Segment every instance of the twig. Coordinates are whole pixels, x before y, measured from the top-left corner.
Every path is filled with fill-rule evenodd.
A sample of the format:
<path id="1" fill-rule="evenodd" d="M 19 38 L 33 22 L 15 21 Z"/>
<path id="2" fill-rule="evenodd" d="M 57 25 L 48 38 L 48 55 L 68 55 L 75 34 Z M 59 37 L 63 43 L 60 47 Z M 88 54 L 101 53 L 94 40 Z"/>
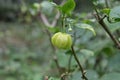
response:
<path id="1" fill-rule="evenodd" d="M 71 50 L 76 61 L 81 71 L 82 75 L 81 79 L 82 78 L 84 80 L 88 80 L 86 76 L 85 77 L 86 72 L 86 70 L 85 72 L 82 66 L 79 61 L 79 59 L 78 59 L 73 47 L 74 46 L 71 46 Z"/>

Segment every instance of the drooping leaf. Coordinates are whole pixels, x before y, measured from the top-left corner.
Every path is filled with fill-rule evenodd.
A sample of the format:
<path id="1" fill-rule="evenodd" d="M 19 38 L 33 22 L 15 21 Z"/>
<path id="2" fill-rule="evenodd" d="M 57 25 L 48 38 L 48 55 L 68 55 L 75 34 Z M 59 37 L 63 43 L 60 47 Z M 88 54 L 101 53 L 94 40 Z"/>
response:
<path id="1" fill-rule="evenodd" d="M 93 34 L 96 35 L 96 33 L 92 26 L 88 24 L 83 23 L 81 24 L 76 24 L 77 27 L 88 30 L 92 31 Z"/>

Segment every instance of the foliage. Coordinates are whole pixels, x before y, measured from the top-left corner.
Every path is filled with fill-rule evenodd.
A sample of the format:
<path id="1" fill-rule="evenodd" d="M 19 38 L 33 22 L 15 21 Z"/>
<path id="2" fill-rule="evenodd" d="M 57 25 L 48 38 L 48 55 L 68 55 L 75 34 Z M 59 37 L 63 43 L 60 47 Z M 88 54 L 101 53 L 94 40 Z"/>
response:
<path id="1" fill-rule="evenodd" d="M 77 57 L 86 73 L 86 77 L 90 80 L 119 80 L 120 78 L 120 63 L 119 65 L 120 57 L 120 53 L 119 49 L 116 48 L 113 42 L 109 36 L 103 28 L 98 23 L 98 22 L 92 14 L 94 9 L 90 10 L 89 11 L 89 12 L 78 11 L 76 10 L 77 4 L 74 0 L 67 0 L 61 4 L 54 3 L 54 0 L 47 1 L 47 0 L 39 2 L 29 3 L 28 2 L 23 0 L 20 5 L 19 8 L 19 15 L 15 18 L 15 22 L 7 22 L 1 21 L 0 24 L 0 76 L 0 80 L 56 80 L 82 80 L 81 75 L 82 77 L 82 74 L 76 61 L 71 50 L 72 49 L 62 50 L 64 49 L 59 49 L 55 47 L 51 44 L 51 36 L 55 34 L 57 32 L 63 32 L 71 35 L 72 37 L 73 44 Z M 104 21 L 108 28 L 118 41 L 120 37 L 120 6 L 115 3 L 119 2 L 118 0 L 112 1 L 112 0 L 108 3 L 112 3 L 112 6 L 105 6 L 107 5 L 104 0 L 91 0 L 95 5 L 96 9 L 97 9 L 100 16 L 105 16 Z M 52 22 L 52 21 L 57 24 L 51 26 Z"/>

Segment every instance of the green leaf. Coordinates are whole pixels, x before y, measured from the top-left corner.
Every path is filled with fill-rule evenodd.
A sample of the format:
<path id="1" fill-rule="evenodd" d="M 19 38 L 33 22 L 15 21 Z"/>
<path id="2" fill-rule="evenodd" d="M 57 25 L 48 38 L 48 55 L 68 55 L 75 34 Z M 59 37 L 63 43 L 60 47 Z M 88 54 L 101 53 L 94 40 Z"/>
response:
<path id="1" fill-rule="evenodd" d="M 63 6 L 61 6 L 62 13 L 65 14 L 70 14 L 72 10 L 73 11 L 75 7 L 75 1 L 73 0 L 67 0 L 67 2 L 65 2 Z"/>
<path id="2" fill-rule="evenodd" d="M 104 8 L 106 9 L 102 9 L 102 12 L 108 15 L 109 15 L 109 14 L 111 10 L 108 8 Z"/>
<path id="3" fill-rule="evenodd" d="M 86 49 L 81 49 L 80 51 L 84 56 L 86 59 L 90 59 L 88 58 L 94 55 L 94 52 L 90 50 Z"/>
<path id="4" fill-rule="evenodd" d="M 114 32 L 119 29 L 120 29 L 120 22 L 116 21 L 118 22 L 113 23 L 109 23 L 105 17 L 104 21 L 110 29 L 112 31 L 110 32 Z M 120 18 L 119 17 L 119 19 L 120 19 Z"/>
<path id="5" fill-rule="evenodd" d="M 61 68 L 62 67 L 67 67 L 68 66 L 68 62 L 69 56 L 64 53 L 64 52 L 59 50 L 57 53 L 58 62 Z"/>
<path id="6" fill-rule="evenodd" d="M 116 22 L 120 21 L 120 6 L 116 6 L 118 7 L 113 7 L 115 8 L 111 9 L 110 14 L 110 18 L 114 20 Z"/>
<path id="7" fill-rule="evenodd" d="M 120 18 L 114 18 L 115 23 L 116 22 L 120 22 Z"/>
<path id="8" fill-rule="evenodd" d="M 41 4 L 41 12 L 47 15 L 51 15 L 53 12 L 54 7 L 53 3 L 52 3 L 48 1 L 43 1 Z"/>
<path id="9" fill-rule="evenodd" d="M 38 3 L 34 3 L 33 6 L 38 9 L 40 8 L 40 4 Z"/>
<path id="10" fill-rule="evenodd" d="M 120 71 L 120 54 L 119 53 L 117 54 L 110 59 L 108 65 L 108 70 L 111 71 Z"/>
<path id="11" fill-rule="evenodd" d="M 86 70 L 86 75 L 89 80 L 98 80 L 98 76 L 99 77 L 97 72 L 94 70 Z"/>
<path id="12" fill-rule="evenodd" d="M 112 46 L 110 44 L 110 40 L 107 39 L 103 40 L 99 40 L 97 39 L 92 42 L 89 42 L 88 46 L 87 47 L 92 50 L 96 53 L 97 51 L 97 53 L 104 49 L 106 46 Z M 91 47 L 91 45 L 92 45 L 92 46 Z"/>
<path id="13" fill-rule="evenodd" d="M 100 80 L 120 80 L 120 73 L 116 73 L 118 72 L 114 73 L 110 73 L 106 74 L 103 76 L 102 76 Z"/>
<path id="14" fill-rule="evenodd" d="M 89 80 L 98 80 L 98 76 L 99 77 L 96 71 L 92 70 L 87 70 L 86 72 L 86 76 L 88 79 Z M 82 80 L 81 76 L 82 76 L 81 72 L 79 72 L 75 71 L 77 72 L 72 73 L 72 78 L 69 80 Z"/>
<path id="15" fill-rule="evenodd" d="M 43 80 L 43 76 L 42 76 L 38 73 L 34 75 L 33 80 Z"/>
<path id="16" fill-rule="evenodd" d="M 93 34 L 96 35 L 96 33 L 92 26 L 88 24 L 83 23 L 81 24 L 76 24 L 77 27 L 80 28 L 92 31 Z"/>

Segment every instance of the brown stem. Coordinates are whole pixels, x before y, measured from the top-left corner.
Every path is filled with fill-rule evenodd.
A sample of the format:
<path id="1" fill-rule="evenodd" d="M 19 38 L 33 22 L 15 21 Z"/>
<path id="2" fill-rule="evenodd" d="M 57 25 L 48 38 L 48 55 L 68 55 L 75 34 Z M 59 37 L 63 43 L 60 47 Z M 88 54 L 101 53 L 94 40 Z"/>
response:
<path id="1" fill-rule="evenodd" d="M 82 75 L 82 79 L 84 80 L 88 80 L 86 76 L 85 75 L 86 72 L 84 70 L 80 62 L 79 63 L 79 59 L 78 59 L 73 47 L 74 46 L 71 46 L 71 50 L 76 61 L 81 71 Z"/>
<path id="2" fill-rule="evenodd" d="M 101 24 L 101 25 L 104 29 L 109 35 L 112 40 L 117 46 L 120 50 L 120 44 L 117 39 L 116 39 L 114 35 L 112 35 L 112 34 L 109 29 L 108 29 L 106 24 L 105 24 L 103 20 L 101 20 L 100 19 L 99 24 Z"/>

